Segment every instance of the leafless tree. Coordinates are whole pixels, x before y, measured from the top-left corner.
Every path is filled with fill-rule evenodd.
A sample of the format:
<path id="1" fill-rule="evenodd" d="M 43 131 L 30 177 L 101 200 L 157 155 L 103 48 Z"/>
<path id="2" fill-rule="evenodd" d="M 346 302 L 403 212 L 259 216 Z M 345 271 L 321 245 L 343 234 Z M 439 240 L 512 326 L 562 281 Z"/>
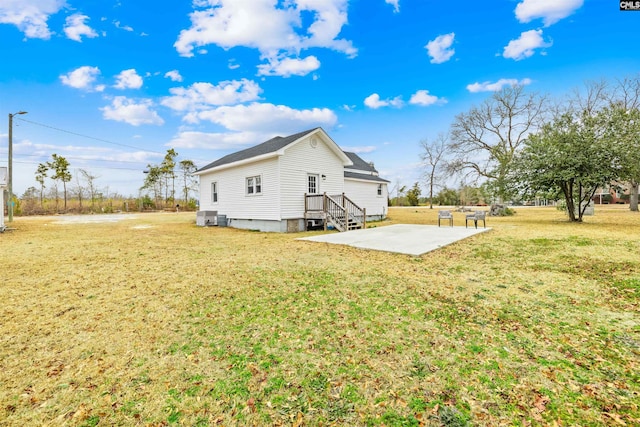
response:
<path id="1" fill-rule="evenodd" d="M 449 142 L 449 138 L 448 134 L 441 133 L 434 140 L 430 141 L 426 139 L 422 140 L 420 144 L 423 150 L 421 157 L 425 165 L 426 170 L 425 173 L 429 188 L 429 199 L 430 209 L 433 209 L 434 186 L 435 188 L 437 186 L 440 179 L 440 173 L 447 147 Z"/>
<path id="2" fill-rule="evenodd" d="M 501 199 L 507 194 L 507 178 L 514 155 L 521 146 L 529 134 L 536 131 L 542 123 L 546 109 L 546 98 L 532 93 L 526 93 L 523 86 L 514 84 L 495 93 L 480 105 L 472 107 L 468 112 L 457 115 L 451 127 L 450 141 L 448 149 L 451 160 L 448 163 L 448 169 L 452 172 L 463 174 L 464 178 L 473 180 L 486 179 L 491 182 L 494 192 Z"/>

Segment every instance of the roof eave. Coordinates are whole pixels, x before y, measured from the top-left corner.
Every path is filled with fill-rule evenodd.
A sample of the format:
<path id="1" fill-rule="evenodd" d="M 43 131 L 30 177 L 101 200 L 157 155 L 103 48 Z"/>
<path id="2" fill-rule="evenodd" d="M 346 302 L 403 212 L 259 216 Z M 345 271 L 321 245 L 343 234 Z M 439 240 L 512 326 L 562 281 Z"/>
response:
<path id="1" fill-rule="evenodd" d="M 268 158 L 278 157 L 284 155 L 283 150 L 279 150 L 277 151 L 253 157 L 230 163 L 228 163 L 215 167 L 197 171 L 192 174 L 195 175 L 201 175 L 206 174 L 212 172 L 216 172 L 235 167 L 257 162 L 263 160 L 270 159 Z"/>

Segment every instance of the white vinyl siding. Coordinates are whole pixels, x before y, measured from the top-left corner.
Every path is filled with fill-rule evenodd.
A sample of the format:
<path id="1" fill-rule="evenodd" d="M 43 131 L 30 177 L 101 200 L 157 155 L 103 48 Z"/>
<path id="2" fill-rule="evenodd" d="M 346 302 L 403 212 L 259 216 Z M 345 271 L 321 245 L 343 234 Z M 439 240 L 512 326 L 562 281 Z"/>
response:
<path id="1" fill-rule="evenodd" d="M 212 183 L 216 181 L 219 190 L 218 201 L 215 206 L 211 200 L 201 200 L 200 210 L 217 210 L 219 214 L 226 214 L 228 218 L 249 219 L 280 220 L 280 190 L 277 158 L 269 159 L 216 172 L 200 174 L 200 186 L 201 194 L 211 193 L 202 190 L 210 188 Z M 247 178 L 260 176 L 260 191 L 261 197 L 247 197 Z"/>
<path id="2" fill-rule="evenodd" d="M 366 209 L 367 216 L 382 215 L 386 215 L 388 200 L 388 188 L 386 183 L 381 184 L 377 182 L 345 178 L 345 194 L 359 206 Z M 382 193 L 378 195 L 379 187 Z"/>
<path id="3" fill-rule="evenodd" d="M 307 137 L 285 150 L 285 155 L 280 158 L 280 166 L 281 206 L 283 219 L 304 218 L 304 194 L 309 193 L 308 182 L 309 174 L 318 175 L 318 192 L 332 195 L 341 194 L 344 190 L 344 165 L 336 153 L 329 148 L 319 133 L 313 135 L 318 141 L 316 147 L 312 148 Z"/>

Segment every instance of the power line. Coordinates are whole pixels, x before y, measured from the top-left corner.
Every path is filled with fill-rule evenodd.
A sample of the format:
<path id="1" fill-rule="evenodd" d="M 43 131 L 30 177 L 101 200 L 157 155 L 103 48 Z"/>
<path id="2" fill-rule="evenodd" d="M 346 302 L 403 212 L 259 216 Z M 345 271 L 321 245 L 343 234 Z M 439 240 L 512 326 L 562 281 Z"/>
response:
<path id="1" fill-rule="evenodd" d="M 89 139 L 114 145 L 143 151 L 148 152 L 160 154 L 164 154 L 164 153 L 152 150 L 150 150 L 130 145 L 118 143 L 103 139 L 86 135 L 71 131 L 66 130 L 49 125 L 21 118 L 16 117 L 18 120 L 39 126 L 65 133 Z"/>
<path id="2" fill-rule="evenodd" d="M 118 170 L 125 170 L 136 171 L 140 172 L 143 168 L 133 168 L 119 167 L 97 166 L 91 166 L 91 169 L 97 169 Z M 16 163 L 30 165 L 37 165 L 40 163 L 35 162 L 21 161 L 17 161 L 15 159 L 13 163 Z M 85 169 L 82 167 L 78 167 L 70 166 L 70 169 Z"/>

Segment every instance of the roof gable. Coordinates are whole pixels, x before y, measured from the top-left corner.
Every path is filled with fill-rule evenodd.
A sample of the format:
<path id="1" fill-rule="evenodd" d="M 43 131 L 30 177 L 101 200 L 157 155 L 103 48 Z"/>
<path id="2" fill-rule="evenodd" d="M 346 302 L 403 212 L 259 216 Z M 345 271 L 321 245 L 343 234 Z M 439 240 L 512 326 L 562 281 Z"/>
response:
<path id="1" fill-rule="evenodd" d="M 323 138 L 343 162 L 346 167 L 351 163 L 350 157 L 348 157 L 326 133 L 322 128 L 318 127 L 285 137 L 277 136 L 267 141 L 257 145 L 225 156 L 197 170 L 194 174 L 199 174 L 208 170 L 225 166 L 230 167 L 232 164 L 250 162 L 256 160 L 278 155 L 289 146 L 297 142 L 301 139 L 314 133 L 319 133 L 325 137 Z"/>

